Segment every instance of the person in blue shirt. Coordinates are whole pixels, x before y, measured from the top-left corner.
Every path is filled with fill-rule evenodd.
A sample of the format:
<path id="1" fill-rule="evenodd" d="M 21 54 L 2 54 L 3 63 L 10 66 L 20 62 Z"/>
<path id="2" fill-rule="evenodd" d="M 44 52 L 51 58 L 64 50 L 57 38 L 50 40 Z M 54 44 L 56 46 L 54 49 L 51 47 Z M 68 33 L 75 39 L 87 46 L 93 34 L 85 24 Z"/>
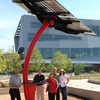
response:
<path id="1" fill-rule="evenodd" d="M 21 100 L 20 91 L 19 89 L 22 85 L 21 78 L 19 74 L 19 70 L 20 69 L 16 68 L 13 75 L 11 75 L 9 82 L 10 87 L 9 92 L 11 99 L 11 100 L 15 100 L 15 97 L 17 100 Z"/>

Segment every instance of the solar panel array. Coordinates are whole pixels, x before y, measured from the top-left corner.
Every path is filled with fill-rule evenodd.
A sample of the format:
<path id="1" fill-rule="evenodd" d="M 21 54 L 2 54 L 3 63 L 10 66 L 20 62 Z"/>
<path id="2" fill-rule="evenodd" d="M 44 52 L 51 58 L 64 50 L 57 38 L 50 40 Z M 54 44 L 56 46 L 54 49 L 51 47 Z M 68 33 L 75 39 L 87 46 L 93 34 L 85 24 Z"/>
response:
<path id="1" fill-rule="evenodd" d="M 95 33 L 92 31 L 84 24 L 78 19 L 73 15 L 65 8 L 56 0 L 11 0 L 16 3 L 26 10 L 32 14 L 35 14 L 40 21 L 41 22 L 43 23 L 44 20 L 47 20 L 48 22 L 53 19 L 55 22 L 56 23 L 52 26 L 49 27 L 52 27 L 58 30 L 71 34 L 77 34 L 87 32 L 91 34 Z"/>

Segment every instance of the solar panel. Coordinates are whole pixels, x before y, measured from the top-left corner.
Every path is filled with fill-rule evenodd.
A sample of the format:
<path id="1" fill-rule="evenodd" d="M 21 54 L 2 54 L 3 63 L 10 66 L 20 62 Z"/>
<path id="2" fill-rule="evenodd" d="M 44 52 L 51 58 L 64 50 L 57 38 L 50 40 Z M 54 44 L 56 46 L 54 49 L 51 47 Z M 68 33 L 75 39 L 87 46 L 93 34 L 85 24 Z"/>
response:
<path id="1" fill-rule="evenodd" d="M 56 0 L 11 0 L 16 3 L 20 6 L 27 11 L 32 14 L 35 14 L 42 24 L 44 20 L 47 20 L 48 22 L 53 19 L 55 22 L 56 23 L 52 26 L 48 26 L 51 27 L 52 27 L 58 30 L 71 34 L 77 34 L 87 32 L 90 34 L 94 34 L 95 33 L 91 30 L 84 24 L 78 19 L 73 16 L 75 15 L 73 15 L 65 8 Z"/>

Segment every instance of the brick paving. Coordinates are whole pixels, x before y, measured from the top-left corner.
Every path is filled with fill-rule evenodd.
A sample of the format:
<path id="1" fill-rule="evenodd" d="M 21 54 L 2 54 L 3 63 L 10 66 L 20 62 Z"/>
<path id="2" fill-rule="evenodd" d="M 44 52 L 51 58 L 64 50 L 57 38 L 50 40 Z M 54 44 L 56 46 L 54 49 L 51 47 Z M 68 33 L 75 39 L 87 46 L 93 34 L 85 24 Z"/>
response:
<path id="1" fill-rule="evenodd" d="M 10 95 L 8 94 L 3 94 L 5 95 L 0 95 L 0 100 L 10 100 Z M 77 97 L 72 96 L 68 96 L 68 100 L 85 100 Z M 24 100 L 25 100 L 24 93 L 22 91 L 21 95 L 21 99 Z M 45 92 L 44 100 L 48 100 L 47 92 Z M 60 100 L 62 100 L 61 98 Z M 36 99 L 35 98 L 35 100 L 36 100 Z"/>

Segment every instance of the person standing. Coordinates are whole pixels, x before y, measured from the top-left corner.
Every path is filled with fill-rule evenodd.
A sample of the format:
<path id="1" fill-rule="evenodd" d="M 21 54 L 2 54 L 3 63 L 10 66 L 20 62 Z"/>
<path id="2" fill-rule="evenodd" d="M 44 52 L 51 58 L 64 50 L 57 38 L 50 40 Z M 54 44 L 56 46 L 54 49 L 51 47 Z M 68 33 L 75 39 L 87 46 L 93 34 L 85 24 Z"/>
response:
<path id="1" fill-rule="evenodd" d="M 55 79 L 59 82 L 59 74 L 57 72 L 57 68 L 55 66 L 53 69 L 53 74 Z M 58 85 L 56 96 L 56 100 L 60 100 L 60 87 Z"/>
<path id="2" fill-rule="evenodd" d="M 55 100 L 55 96 L 57 92 L 58 84 L 57 80 L 55 79 L 53 73 L 50 73 L 49 78 L 45 81 L 47 82 L 47 86 L 46 91 L 48 91 L 48 96 L 49 100 Z"/>
<path id="3" fill-rule="evenodd" d="M 37 93 L 37 100 L 44 100 L 44 82 L 45 78 L 43 74 L 42 75 L 42 70 L 40 69 L 39 68 L 38 72 L 37 76 L 36 74 L 33 80 L 34 81 L 38 82 L 37 83 L 36 89 Z"/>
<path id="4" fill-rule="evenodd" d="M 61 88 L 62 100 L 67 100 L 67 85 L 66 85 L 70 80 L 70 79 L 65 73 L 64 69 L 61 69 L 59 75 L 60 73 L 59 79 Z"/>
<path id="5" fill-rule="evenodd" d="M 9 92 L 11 99 L 11 100 L 15 100 L 15 97 L 17 100 L 21 100 L 20 92 L 19 88 L 22 86 L 20 74 L 19 76 L 19 70 L 20 69 L 16 68 L 13 75 L 11 75 L 9 82 L 10 88 Z"/>

